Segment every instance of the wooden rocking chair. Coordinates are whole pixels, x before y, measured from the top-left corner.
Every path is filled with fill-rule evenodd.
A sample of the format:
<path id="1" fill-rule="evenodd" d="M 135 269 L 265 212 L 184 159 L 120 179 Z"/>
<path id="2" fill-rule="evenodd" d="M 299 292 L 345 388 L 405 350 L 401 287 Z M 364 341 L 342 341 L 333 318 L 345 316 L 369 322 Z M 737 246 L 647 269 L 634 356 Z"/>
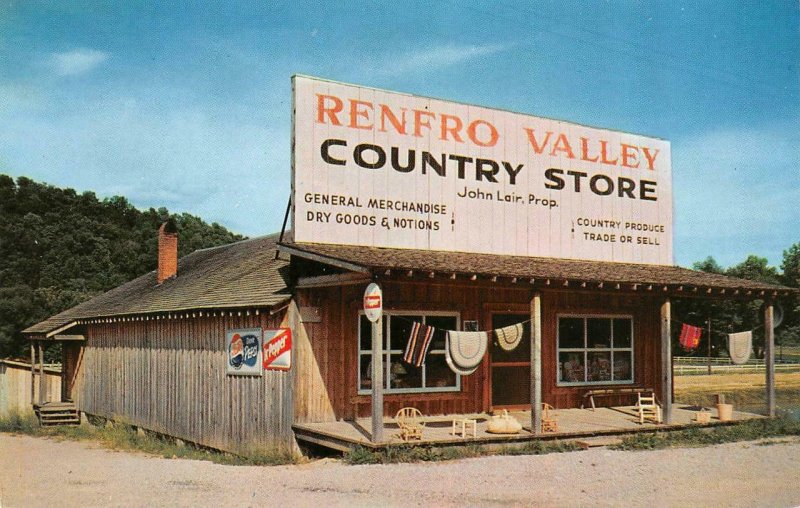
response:
<path id="1" fill-rule="evenodd" d="M 413 439 L 422 440 L 422 430 L 424 426 L 421 413 L 418 409 L 411 407 L 406 407 L 399 410 L 396 416 L 396 421 L 400 429 L 399 437 L 404 441 L 408 441 Z"/>
<path id="2" fill-rule="evenodd" d="M 640 424 L 644 424 L 646 420 L 651 420 L 655 423 L 659 424 L 662 423 L 662 411 L 661 407 L 657 402 L 654 392 L 650 392 L 650 396 L 643 396 L 640 391 L 638 394 L 638 399 L 636 407 L 638 411 L 639 421 Z"/>

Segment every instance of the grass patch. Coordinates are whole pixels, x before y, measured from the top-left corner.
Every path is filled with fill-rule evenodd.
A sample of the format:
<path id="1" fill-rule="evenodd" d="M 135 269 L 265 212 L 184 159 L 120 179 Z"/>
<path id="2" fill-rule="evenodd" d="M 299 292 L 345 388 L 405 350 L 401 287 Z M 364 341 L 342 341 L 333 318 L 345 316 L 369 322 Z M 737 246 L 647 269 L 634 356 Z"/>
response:
<path id="1" fill-rule="evenodd" d="M 379 451 L 360 446 L 356 446 L 344 454 L 344 462 L 352 465 L 365 464 L 382 464 L 445 461 L 493 455 L 537 455 L 549 453 L 558 453 L 579 450 L 578 446 L 571 442 L 557 441 L 531 441 L 518 446 L 504 446 L 499 448 L 495 447 L 474 445 L 441 447 L 425 446 L 391 446 Z"/>
<path id="2" fill-rule="evenodd" d="M 138 432 L 135 427 L 123 422 L 116 422 L 111 425 L 50 426 L 46 427 L 40 426 L 34 415 L 13 414 L 0 419 L 0 432 L 5 432 L 58 439 L 95 441 L 110 449 L 128 451 L 136 451 L 167 458 L 180 458 L 196 460 L 207 460 L 215 463 L 229 465 L 270 465 L 293 464 L 301 461 L 302 457 L 286 452 L 274 450 L 258 450 L 246 456 L 231 454 L 194 445 L 190 443 L 180 444 L 171 438 L 150 432 Z"/>
<path id="3" fill-rule="evenodd" d="M 620 450 L 648 450 L 681 447 L 698 447 L 732 442 L 751 441 L 784 436 L 800 436 L 800 421 L 786 418 L 750 420 L 732 425 L 696 428 L 691 428 L 683 430 L 648 433 L 641 433 L 623 439 L 622 443 L 609 448 Z"/>

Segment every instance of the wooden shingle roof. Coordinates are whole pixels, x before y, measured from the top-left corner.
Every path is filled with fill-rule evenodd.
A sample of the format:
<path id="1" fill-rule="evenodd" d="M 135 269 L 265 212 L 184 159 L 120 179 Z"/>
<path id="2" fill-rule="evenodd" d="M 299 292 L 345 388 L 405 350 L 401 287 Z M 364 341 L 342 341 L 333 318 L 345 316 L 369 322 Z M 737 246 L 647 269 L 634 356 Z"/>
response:
<path id="1" fill-rule="evenodd" d="M 514 278 L 526 281 L 534 280 L 538 284 L 566 285 L 570 287 L 606 287 L 620 285 L 627 289 L 653 286 L 660 290 L 679 290 L 687 295 L 691 293 L 736 295 L 748 297 L 783 296 L 798 289 L 687 269 L 682 267 L 608 262 L 453 252 L 322 244 L 284 242 L 278 246 L 278 251 L 321 262 L 327 262 L 347 270 L 378 274 L 387 270 L 444 275 Z"/>
<path id="2" fill-rule="evenodd" d="M 290 299 L 291 295 L 288 289 L 288 261 L 275 259 L 275 249 L 278 238 L 277 234 L 242 241 L 223 246 L 195 251 L 179 260 L 178 276 L 157 285 L 155 270 L 26 329 L 24 333 L 32 335 L 47 334 L 83 319 L 127 315 L 137 315 L 201 309 L 272 308 Z"/>

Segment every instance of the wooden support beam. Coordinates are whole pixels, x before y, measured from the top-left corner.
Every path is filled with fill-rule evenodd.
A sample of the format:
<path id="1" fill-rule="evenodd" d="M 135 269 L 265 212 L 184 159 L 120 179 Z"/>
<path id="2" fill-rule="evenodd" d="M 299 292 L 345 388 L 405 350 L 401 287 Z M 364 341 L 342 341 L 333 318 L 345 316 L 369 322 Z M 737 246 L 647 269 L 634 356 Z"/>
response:
<path id="1" fill-rule="evenodd" d="M 381 316 L 376 322 L 372 323 L 372 369 L 371 373 L 372 389 L 371 393 L 372 419 L 372 431 L 371 435 L 373 443 L 379 443 L 383 441 L 383 362 L 382 345 L 383 341 L 382 332 L 382 325 L 383 317 Z"/>
<path id="2" fill-rule="evenodd" d="M 35 350 L 36 352 L 35 346 L 35 342 L 31 341 L 30 347 L 31 361 L 31 405 L 35 404 L 36 400 L 35 399 Z"/>
<path id="3" fill-rule="evenodd" d="M 42 341 L 38 341 L 39 367 L 39 404 L 41 405 L 45 402 L 46 398 L 46 380 L 44 374 L 44 350 L 43 346 Z"/>
<path id="4" fill-rule="evenodd" d="M 662 380 L 660 397 L 663 410 L 663 420 L 665 424 L 671 424 L 672 408 L 672 380 L 671 335 L 671 305 L 670 301 L 667 297 L 663 302 L 661 306 L 661 378 Z"/>
<path id="5" fill-rule="evenodd" d="M 531 395 L 531 430 L 534 435 L 541 435 L 542 417 L 542 382 L 541 366 L 542 332 L 541 295 L 537 292 L 535 292 L 531 301 L 531 346 L 530 351 L 531 359 L 531 385 L 530 389 Z"/>
<path id="6" fill-rule="evenodd" d="M 775 389 L 774 364 L 775 357 L 774 352 L 774 310 L 772 300 L 767 300 L 765 308 L 764 324 L 765 330 L 765 354 L 766 386 L 766 394 L 768 414 L 769 417 L 774 417 L 776 408 Z"/>

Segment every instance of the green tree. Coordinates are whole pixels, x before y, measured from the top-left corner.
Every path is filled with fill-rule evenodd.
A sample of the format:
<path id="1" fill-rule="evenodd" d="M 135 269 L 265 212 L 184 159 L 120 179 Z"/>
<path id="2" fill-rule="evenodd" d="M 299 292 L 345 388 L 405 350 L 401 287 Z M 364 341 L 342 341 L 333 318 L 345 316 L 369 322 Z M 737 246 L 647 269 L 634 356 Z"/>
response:
<path id="1" fill-rule="evenodd" d="M 77 193 L 72 189 L 63 189 L 20 177 L 16 181 L 7 175 L 0 174 L 0 357 L 11 355 L 26 355 L 26 342 L 20 330 L 156 268 L 157 260 L 157 229 L 163 221 L 171 218 L 177 223 L 180 231 L 179 254 L 185 255 L 197 249 L 221 245 L 243 239 L 215 223 L 211 225 L 190 214 L 171 214 L 166 208 L 138 210 L 124 197 L 116 196 L 101 200 L 92 192 Z"/>

